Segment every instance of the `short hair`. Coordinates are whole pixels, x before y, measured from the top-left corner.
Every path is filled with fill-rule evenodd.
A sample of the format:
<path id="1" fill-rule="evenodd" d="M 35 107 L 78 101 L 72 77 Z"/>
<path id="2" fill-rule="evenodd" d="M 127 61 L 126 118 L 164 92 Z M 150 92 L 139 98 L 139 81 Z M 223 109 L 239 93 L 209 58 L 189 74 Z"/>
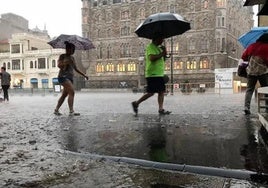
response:
<path id="1" fill-rule="evenodd" d="M 6 68 L 7 67 L 1 67 L 1 70 L 2 68 L 5 72 Z"/>

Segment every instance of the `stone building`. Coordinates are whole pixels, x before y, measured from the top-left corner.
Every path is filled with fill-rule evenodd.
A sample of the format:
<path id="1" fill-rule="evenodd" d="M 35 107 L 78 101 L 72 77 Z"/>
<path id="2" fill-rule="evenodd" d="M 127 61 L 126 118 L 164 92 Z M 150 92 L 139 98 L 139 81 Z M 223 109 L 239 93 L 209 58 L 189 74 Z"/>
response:
<path id="1" fill-rule="evenodd" d="M 166 39 L 165 44 L 170 53 L 172 51 L 172 58 L 167 59 L 166 64 L 166 74 L 170 75 L 173 79 L 173 83 L 181 83 L 185 82 L 198 83 L 209 83 L 214 82 L 214 70 L 220 68 L 232 68 L 237 66 L 237 58 L 239 58 L 243 50 L 242 46 L 238 43 L 237 38 L 253 26 L 253 12 L 252 7 L 243 7 L 243 0 L 136 0 L 82 0 L 83 4 L 82 9 L 82 30 L 83 36 L 90 38 L 97 48 L 83 53 L 82 58 L 83 65 L 87 68 L 87 72 L 90 77 L 87 87 L 92 88 L 96 88 L 139 87 L 144 84 L 144 50 L 150 40 L 137 37 L 134 32 L 138 25 L 147 17 L 152 14 L 160 12 L 167 12 L 178 13 L 191 23 L 191 30 L 181 35 Z"/>
<path id="2" fill-rule="evenodd" d="M 11 13 L 1 14 L 0 25 L 0 67 L 4 66 L 11 75 L 11 88 L 18 88 L 53 89 L 55 84 L 58 84 L 57 75 L 59 70 L 57 66 L 57 60 L 60 54 L 66 51 L 63 49 L 53 49 L 46 43 L 51 40 L 46 29 L 42 30 L 38 28 L 28 29 L 28 21 L 22 17 Z M 76 74 L 74 80 L 76 89 L 81 89 L 84 85 L 84 79 L 80 76 Z M 80 70 L 85 71 L 85 70 L 81 63 L 81 52 L 76 51 L 74 55 L 77 62 L 77 65 Z"/>
<path id="3" fill-rule="evenodd" d="M 8 48 L 11 49 L 7 52 L 0 52 L 0 66 L 6 67 L 7 72 L 11 73 L 11 88 L 53 88 L 53 86 L 57 81 L 58 68 L 57 65 L 57 60 L 60 54 L 65 52 L 63 49 L 53 49 L 46 43 L 51 39 L 33 35 L 28 33 L 18 33 L 13 35 L 8 41 Z"/>

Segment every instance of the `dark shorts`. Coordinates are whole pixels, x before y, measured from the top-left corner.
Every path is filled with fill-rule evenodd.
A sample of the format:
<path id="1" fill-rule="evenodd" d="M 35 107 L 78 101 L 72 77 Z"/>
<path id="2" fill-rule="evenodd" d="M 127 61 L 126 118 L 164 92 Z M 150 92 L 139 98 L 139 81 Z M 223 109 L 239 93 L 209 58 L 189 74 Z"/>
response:
<path id="1" fill-rule="evenodd" d="M 165 85 L 163 77 L 150 77 L 146 78 L 147 82 L 147 86 L 146 91 L 149 93 L 154 93 L 165 92 Z"/>
<path id="2" fill-rule="evenodd" d="M 60 85 L 61 84 L 68 80 L 72 82 L 73 84 L 73 79 L 65 77 L 58 77 L 58 81 Z"/>

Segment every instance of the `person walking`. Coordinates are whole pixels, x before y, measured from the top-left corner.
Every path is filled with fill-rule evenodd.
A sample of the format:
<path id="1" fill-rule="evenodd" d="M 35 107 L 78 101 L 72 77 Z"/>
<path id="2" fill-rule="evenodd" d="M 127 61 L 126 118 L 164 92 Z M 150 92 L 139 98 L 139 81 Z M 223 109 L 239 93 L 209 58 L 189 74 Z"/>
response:
<path id="1" fill-rule="evenodd" d="M 61 115 L 60 111 L 59 110 L 65 99 L 68 95 L 69 116 L 70 115 L 80 115 L 79 113 L 75 113 L 73 107 L 74 101 L 74 97 L 75 93 L 73 84 L 74 70 L 88 80 L 88 76 L 87 76 L 77 68 L 75 60 L 73 56 L 72 55 L 74 54 L 75 50 L 75 45 L 71 43 L 67 42 L 65 42 L 66 48 L 66 53 L 59 56 L 58 63 L 58 67 L 60 68 L 58 76 L 58 81 L 63 87 L 62 94 L 58 101 L 57 105 L 54 111 L 55 116 L 56 115 Z"/>
<path id="2" fill-rule="evenodd" d="M 9 101 L 9 97 L 8 90 L 10 88 L 11 76 L 7 71 L 6 73 L 6 67 L 1 67 L 1 84 L 4 95 L 4 101 L 8 101 L 7 102 Z"/>
<path id="3" fill-rule="evenodd" d="M 263 34 L 256 42 L 248 46 L 246 50 L 243 53 L 241 59 L 242 59 L 249 62 L 249 64 L 247 68 L 247 87 L 245 96 L 244 109 L 245 114 L 248 115 L 251 113 L 250 110 L 250 105 L 257 81 L 259 81 L 261 87 L 263 87 L 268 86 L 268 38 L 268 34 Z M 268 106 L 268 101 L 266 101 L 266 106 Z M 265 110 L 268 111 L 268 108 Z"/>
<path id="4" fill-rule="evenodd" d="M 130 104 L 132 104 L 133 110 L 136 115 L 138 114 L 138 108 L 140 104 L 141 103 L 149 98 L 155 94 L 153 93 L 158 93 L 158 113 L 161 115 L 167 115 L 171 113 L 170 111 L 166 111 L 163 107 L 164 99 L 164 94 L 166 89 L 165 84 L 164 76 L 165 64 L 165 59 L 167 54 L 166 49 L 164 46 L 159 46 L 163 43 L 164 39 L 161 37 L 157 37 L 153 38 L 151 43 L 147 45 L 145 54 L 146 66 L 145 71 L 145 75 L 147 83 L 146 93 L 139 99 L 136 101 L 134 101 Z"/>

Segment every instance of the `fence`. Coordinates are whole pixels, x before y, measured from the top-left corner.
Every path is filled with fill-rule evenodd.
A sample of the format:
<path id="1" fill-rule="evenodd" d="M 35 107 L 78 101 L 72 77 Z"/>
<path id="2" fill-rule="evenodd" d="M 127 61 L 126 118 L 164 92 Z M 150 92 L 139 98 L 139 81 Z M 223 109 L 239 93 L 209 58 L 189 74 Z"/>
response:
<path id="1" fill-rule="evenodd" d="M 183 83 L 177 84 L 179 83 L 171 84 L 166 84 L 167 92 L 167 93 L 172 94 L 197 94 L 207 93 L 220 94 L 221 86 L 220 88 L 220 83 L 210 82 L 204 82 L 200 83 Z M 172 92 L 172 85 L 173 87 L 173 93 Z"/>

